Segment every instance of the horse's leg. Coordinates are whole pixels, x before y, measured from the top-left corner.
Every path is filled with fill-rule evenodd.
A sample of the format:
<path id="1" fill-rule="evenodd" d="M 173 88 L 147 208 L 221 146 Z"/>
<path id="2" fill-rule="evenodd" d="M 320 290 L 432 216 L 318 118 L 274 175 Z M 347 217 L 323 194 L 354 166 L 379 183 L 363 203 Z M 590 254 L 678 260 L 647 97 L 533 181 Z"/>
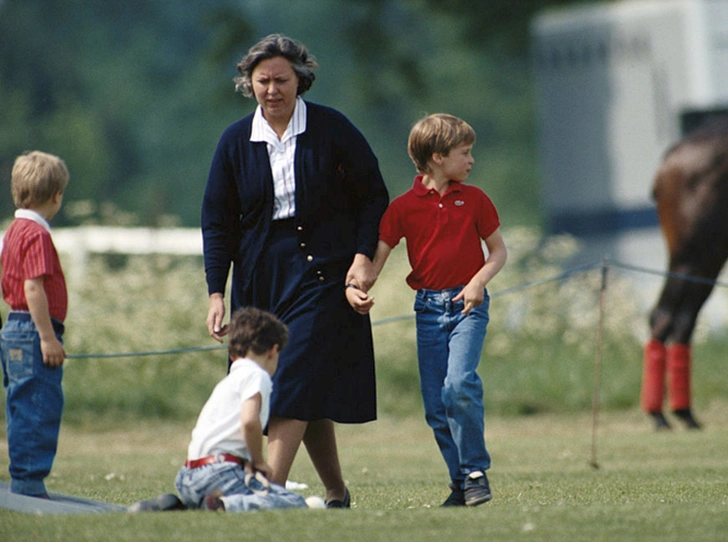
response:
<path id="1" fill-rule="evenodd" d="M 665 395 L 665 388 L 667 361 L 667 351 L 665 343 L 673 328 L 673 320 L 679 303 L 682 281 L 670 276 L 666 281 L 656 306 L 650 316 L 651 338 L 644 344 L 643 356 L 642 386 L 640 398 L 641 409 L 653 418 L 656 430 L 669 429 L 670 426 L 663 413 L 663 403 Z"/>
<path id="2" fill-rule="evenodd" d="M 654 419 L 656 430 L 671 428 L 663 413 L 663 403 L 665 395 L 665 389 L 667 358 L 666 341 L 672 329 L 674 315 L 679 305 L 681 282 L 672 277 L 667 277 L 658 301 L 650 316 L 650 325 L 651 335 L 643 350 L 643 369 L 640 402 L 642 409 Z M 671 267 L 674 255 L 679 251 L 684 231 L 676 217 L 680 216 L 680 204 L 682 200 L 680 191 L 685 179 L 683 169 L 678 161 L 677 167 L 666 158 L 656 176 L 653 191 L 653 196 L 657 203 L 657 210 L 661 228 L 670 256 Z"/>
<path id="3" fill-rule="evenodd" d="M 690 428 L 697 428 L 701 425 L 693 417 L 691 409 L 691 370 L 692 360 L 690 343 L 699 312 L 712 291 L 713 285 L 670 276 L 666 281 L 657 305 L 650 316 L 651 338 L 644 346 L 641 403 L 642 409 L 653 417 L 657 430 L 669 428 L 669 424 L 665 418 L 662 410 L 666 379 L 670 406 L 674 414 Z M 700 269 L 672 261 L 670 265 L 671 273 L 689 276 L 702 276 L 711 279 L 717 278 L 720 268 L 712 264 L 708 270 L 705 265 Z"/>
<path id="4" fill-rule="evenodd" d="M 671 428 L 669 424 L 665 418 L 662 409 L 663 400 L 665 393 L 666 357 L 666 348 L 664 343 L 658 339 L 653 337 L 645 345 L 643 355 L 643 367 L 642 386 L 640 403 L 643 411 L 649 414 L 655 420 L 655 428 L 658 430 Z"/>
<path id="5" fill-rule="evenodd" d="M 713 285 L 692 281 L 685 281 L 680 298 L 679 307 L 674 316 L 672 328 L 670 332 L 670 343 L 667 348 L 667 364 L 668 393 L 671 411 L 689 428 L 695 429 L 701 426 L 694 418 L 691 408 L 691 369 L 692 363 L 691 340 L 700 310 L 710 295 L 713 289 Z M 709 270 L 711 280 L 715 280 L 719 271 Z"/>
<path id="6" fill-rule="evenodd" d="M 691 366 L 692 362 L 691 347 L 690 343 L 672 343 L 667 348 L 667 367 L 668 387 L 670 402 L 670 407 L 675 415 L 690 429 L 699 429 L 700 425 L 694 417 L 691 408 Z"/>

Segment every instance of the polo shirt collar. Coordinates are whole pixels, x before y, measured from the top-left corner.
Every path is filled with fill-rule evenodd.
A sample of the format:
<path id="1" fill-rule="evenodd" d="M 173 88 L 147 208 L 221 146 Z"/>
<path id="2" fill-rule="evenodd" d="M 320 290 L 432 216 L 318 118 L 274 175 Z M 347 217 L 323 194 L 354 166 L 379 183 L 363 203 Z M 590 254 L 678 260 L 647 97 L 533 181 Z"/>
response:
<path id="1" fill-rule="evenodd" d="M 422 182 L 424 175 L 420 174 L 415 177 L 413 187 L 414 193 L 418 196 L 425 196 L 430 193 L 431 189 L 424 186 L 423 182 Z M 460 182 L 450 182 L 449 186 L 443 195 L 444 196 L 452 192 L 460 192 L 462 189 Z"/>
<path id="2" fill-rule="evenodd" d="M 19 218 L 31 220 L 37 223 L 43 227 L 49 232 L 51 231 L 50 224 L 38 213 L 32 210 L 28 209 L 16 209 L 15 214 L 15 218 Z"/>
<path id="3" fill-rule="evenodd" d="M 255 142 L 261 142 L 274 143 L 284 142 L 288 139 L 299 135 L 306 131 L 307 117 L 307 108 L 303 99 L 298 95 L 293 113 L 283 137 L 279 140 L 275 132 L 263 115 L 262 107 L 258 105 L 255 110 L 252 122 L 250 141 Z"/>

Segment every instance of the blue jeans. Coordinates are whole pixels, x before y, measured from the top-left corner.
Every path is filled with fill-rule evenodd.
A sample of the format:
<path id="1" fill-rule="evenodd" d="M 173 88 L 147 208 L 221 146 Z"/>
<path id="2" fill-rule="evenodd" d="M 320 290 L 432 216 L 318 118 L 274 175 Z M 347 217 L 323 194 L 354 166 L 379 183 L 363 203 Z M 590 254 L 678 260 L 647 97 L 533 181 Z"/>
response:
<path id="1" fill-rule="evenodd" d="M 261 509 L 303 508 L 307 507 L 304 497 L 298 494 L 290 492 L 280 485 L 272 484 L 267 494 L 257 493 L 252 490 L 262 490 L 262 485 L 256 480 L 250 481 L 252 489 L 245 485 L 245 471 L 239 464 L 229 462 L 215 463 L 192 469 L 183 466 L 179 471 L 175 481 L 176 488 L 182 502 L 189 508 L 200 508 L 206 494 L 210 494 L 218 490 L 223 494 L 222 499 L 226 512 L 236 512 L 253 511 Z"/>
<path id="2" fill-rule="evenodd" d="M 42 495 L 46 493 L 44 480 L 50 472 L 56 453 L 64 400 L 61 383 L 63 374 L 63 367 L 51 368 L 43 363 L 39 333 L 28 312 L 11 312 L 0 334 L 0 357 L 2 361 L 6 394 L 6 418 L 9 455 L 9 468 L 12 492 L 27 495 Z M 63 332 L 63 324 L 53 320 L 56 335 L 61 341 Z"/>
<path id="3" fill-rule="evenodd" d="M 479 363 L 489 317 L 489 307 L 490 299 L 486 290 L 484 301 L 480 306 L 472 309 L 468 315 L 462 314 L 464 301 L 453 302 L 452 298 L 462 290 L 462 286 L 444 290 L 417 290 L 415 302 L 418 358 L 421 388 L 427 423 L 432 428 L 437 443 L 449 470 L 450 478 L 455 486 L 461 487 L 469 472 L 488 470 L 491 460 L 486 448 L 484 434 L 484 410 L 482 382 L 476 371 Z"/>

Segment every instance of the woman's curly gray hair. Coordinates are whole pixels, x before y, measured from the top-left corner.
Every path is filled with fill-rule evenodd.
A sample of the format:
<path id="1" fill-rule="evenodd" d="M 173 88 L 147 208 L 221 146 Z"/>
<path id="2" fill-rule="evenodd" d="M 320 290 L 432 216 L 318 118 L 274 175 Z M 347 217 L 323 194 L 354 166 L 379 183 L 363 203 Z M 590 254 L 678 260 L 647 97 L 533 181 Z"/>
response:
<path id="1" fill-rule="evenodd" d="M 253 97 L 252 80 L 252 74 L 256 66 L 263 60 L 278 57 L 284 57 L 289 61 L 298 78 L 298 84 L 297 95 L 302 95 L 311 87 L 315 79 L 314 69 L 318 67 L 314 57 L 310 55 L 304 45 L 286 36 L 279 34 L 271 34 L 252 46 L 248 52 L 237 65 L 237 70 L 241 75 L 234 78 L 235 90 L 240 92 L 247 97 Z"/>

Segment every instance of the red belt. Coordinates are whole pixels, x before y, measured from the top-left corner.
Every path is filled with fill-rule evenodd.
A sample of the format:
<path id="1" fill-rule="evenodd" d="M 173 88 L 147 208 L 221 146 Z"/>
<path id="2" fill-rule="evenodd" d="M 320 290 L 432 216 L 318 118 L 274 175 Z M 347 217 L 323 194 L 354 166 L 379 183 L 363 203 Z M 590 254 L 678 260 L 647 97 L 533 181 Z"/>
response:
<path id="1" fill-rule="evenodd" d="M 206 465 L 218 463 L 229 462 L 238 464 L 244 466 L 246 461 L 243 459 L 233 455 L 225 453 L 209 455 L 195 460 L 187 460 L 185 463 L 185 467 L 192 469 L 198 468 Z"/>

